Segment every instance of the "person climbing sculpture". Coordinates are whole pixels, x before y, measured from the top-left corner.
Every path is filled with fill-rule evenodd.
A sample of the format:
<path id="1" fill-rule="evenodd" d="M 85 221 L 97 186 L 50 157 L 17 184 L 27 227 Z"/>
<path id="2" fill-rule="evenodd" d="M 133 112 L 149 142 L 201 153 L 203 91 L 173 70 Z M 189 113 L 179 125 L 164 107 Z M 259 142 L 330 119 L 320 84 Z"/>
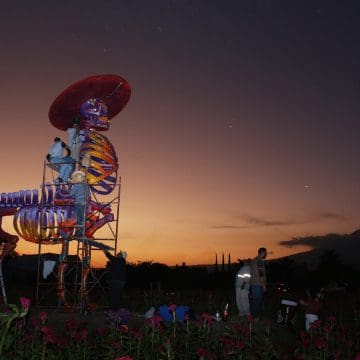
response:
<path id="1" fill-rule="evenodd" d="M 88 208 L 90 201 L 90 188 L 86 181 L 86 174 L 81 171 L 74 171 L 71 177 L 71 181 L 72 185 L 69 191 L 70 196 L 74 197 L 75 203 L 76 227 L 74 237 L 85 237 L 85 222 Z"/>
<path id="2" fill-rule="evenodd" d="M 72 157 L 77 163 L 80 159 L 80 155 L 81 143 L 82 143 L 80 135 L 80 117 L 75 117 L 72 121 L 72 127 L 70 127 L 66 130 L 67 136 L 67 145 L 70 149 L 71 151 Z"/>
<path id="3" fill-rule="evenodd" d="M 64 150 L 67 150 L 67 155 L 65 156 L 70 156 L 71 152 L 67 145 L 59 137 L 55 137 L 54 142 L 49 149 L 48 153 L 46 156 L 46 158 L 50 164 L 58 165 L 54 168 L 60 173 L 58 177 L 55 181 L 56 184 L 67 182 L 73 170 L 73 165 L 69 163 L 67 159 L 64 155 Z"/>

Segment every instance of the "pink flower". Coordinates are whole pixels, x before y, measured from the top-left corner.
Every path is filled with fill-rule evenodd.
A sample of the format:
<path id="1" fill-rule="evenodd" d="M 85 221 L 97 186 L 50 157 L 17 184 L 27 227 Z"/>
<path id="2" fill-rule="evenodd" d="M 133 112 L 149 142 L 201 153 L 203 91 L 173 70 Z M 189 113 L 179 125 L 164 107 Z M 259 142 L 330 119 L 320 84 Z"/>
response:
<path id="1" fill-rule="evenodd" d="M 163 320 L 161 316 L 154 316 L 148 319 L 147 318 L 147 322 L 149 326 L 155 329 L 161 327 L 162 323 Z"/>
<path id="2" fill-rule="evenodd" d="M 43 338 L 45 343 L 51 343 L 55 344 L 57 343 L 57 339 L 55 334 L 54 329 L 48 326 L 43 326 L 41 329 L 42 334 L 43 332 Z"/>
<path id="3" fill-rule="evenodd" d="M 136 328 L 131 330 L 131 334 L 134 338 L 138 339 L 142 339 L 144 337 L 144 333 L 142 329 L 140 328 Z"/>
<path id="4" fill-rule="evenodd" d="M 245 338 L 250 337 L 251 333 L 250 327 L 246 327 L 242 329 L 242 333 Z"/>
<path id="5" fill-rule="evenodd" d="M 233 339 L 221 337 L 220 339 L 220 343 L 221 341 L 225 347 L 230 347 L 234 346 L 235 342 Z"/>
<path id="6" fill-rule="evenodd" d="M 163 344 L 166 349 L 171 348 L 172 342 L 171 344 L 171 339 L 169 338 L 165 340 Z"/>
<path id="7" fill-rule="evenodd" d="M 26 311 L 30 308 L 31 302 L 31 300 L 27 298 L 23 297 L 20 297 L 20 301 L 22 308 Z"/>
<path id="8" fill-rule="evenodd" d="M 232 329 L 237 333 L 241 333 L 242 329 L 242 326 L 238 323 L 234 323 L 236 324 L 231 324 Z"/>
<path id="9" fill-rule="evenodd" d="M 32 332 L 39 330 L 40 330 L 41 324 L 40 320 L 38 318 L 34 318 L 32 317 L 28 320 L 28 324 L 27 329 L 28 329 Z"/>
<path id="10" fill-rule="evenodd" d="M 46 322 L 48 315 L 46 312 L 42 311 L 41 313 L 40 311 L 39 317 L 42 324 L 44 325 Z"/>
<path id="11" fill-rule="evenodd" d="M 319 320 L 317 320 L 313 322 L 310 324 L 310 329 L 319 329 L 321 325 L 321 321 Z"/>
<path id="12" fill-rule="evenodd" d="M 94 332 L 95 334 L 100 336 L 101 337 L 102 337 L 109 334 L 110 330 L 110 328 L 106 327 L 101 327 L 94 330 Z"/>
<path id="13" fill-rule="evenodd" d="M 133 360 L 133 358 L 131 356 L 127 355 L 126 356 L 118 357 L 113 360 Z"/>
<path id="14" fill-rule="evenodd" d="M 120 325 L 119 327 L 119 331 L 122 335 L 123 334 L 128 332 L 128 326 L 126 325 Z"/>
<path id="15" fill-rule="evenodd" d="M 75 329 L 76 328 L 76 324 L 74 319 L 72 318 L 70 319 L 68 319 L 65 324 L 65 328 L 71 330 L 71 329 Z"/>
<path id="16" fill-rule="evenodd" d="M 327 334 L 328 334 L 330 333 L 332 329 L 330 325 L 328 324 L 324 324 L 322 328 L 323 332 Z"/>
<path id="17" fill-rule="evenodd" d="M 314 346 L 318 349 L 323 349 L 325 347 L 326 343 L 324 339 L 325 338 L 319 337 L 318 336 L 313 338 L 313 342 Z"/>
<path id="18" fill-rule="evenodd" d="M 295 358 L 295 360 L 304 360 L 303 354 L 299 353 L 296 353 Z"/>
<path id="19" fill-rule="evenodd" d="M 249 323 L 253 323 L 254 321 L 254 319 L 252 315 L 248 315 L 248 321 Z"/>
<path id="20" fill-rule="evenodd" d="M 202 349 L 201 347 L 196 350 L 196 354 L 200 357 L 207 358 L 211 358 L 211 354 L 210 353 L 207 349 L 203 348 Z"/>
<path id="21" fill-rule="evenodd" d="M 240 340 L 237 340 L 234 347 L 238 350 L 241 350 L 245 348 L 245 343 Z"/>
<path id="22" fill-rule="evenodd" d="M 201 317 L 200 315 L 202 321 L 207 322 L 209 324 L 211 324 L 213 321 L 213 317 L 212 315 L 207 313 L 203 313 L 202 315 L 201 313 Z"/>
<path id="23" fill-rule="evenodd" d="M 309 338 L 307 332 L 303 331 L 300 332 L 301 345 L 305 348 L 307 348 L 309 344 Z"/>
<path id="24" fill-rule="evenodd" d="M 173 313 L 174 312 L 176 311 L 176 306 L 177 308 L 176 304 L 171 304 L 173 305 L 169 305 L 168 308 L 169 312 Z"/>
<path id="25" fill-rule="evenodd" d="M 81 329 L 79 332 L 80 339 L 83 340 L 87 338 L 88 336 L 88 329 Z"/>

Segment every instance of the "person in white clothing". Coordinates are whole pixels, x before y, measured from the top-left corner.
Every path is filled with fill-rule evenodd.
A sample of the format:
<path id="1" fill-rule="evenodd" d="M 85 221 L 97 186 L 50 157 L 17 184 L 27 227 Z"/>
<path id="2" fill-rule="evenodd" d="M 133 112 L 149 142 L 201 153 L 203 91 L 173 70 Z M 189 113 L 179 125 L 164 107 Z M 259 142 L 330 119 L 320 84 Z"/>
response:
<path id="1" fill-rule="evenodd" d="M 76 118 L 73 122 L 73 127 L 67 129 L 67 144 L 71 151 L 72 157 L 75 161 L 79 161 L 80 150 L 81 146 L 80 131 L 80 127 L 79 123 L 77 119 Z"/>
<path id="2" fill-rule="evenodd" d="M 55 181 L 55 183 L 60 183 L 67 182 L 73 170 L 73 164 L 69 163 L 69 162 L 64 156 L 64 150 L 67 150 L 68 154 L 67 158 L 70 157 L 71 153 L 70 149 L 67 146 L 59 137 L 54 138 L 54 142 L 49 149 L 48 153 L 45 158 L 52 164 L 58 164 L 58 168 L 56 169 L 59 173 L 59 177 Z"/>
<path id="3" fill-rule="evenodd" d="M 319 320 L 319 314 L 321 310 L 322 306 L 322 294 L 321 290 L 317 292 L 314 295 L 314 291 L 312 291 L 308 289 L 306 292 L 306 299 L 304 300 L 299 300 L 300 304 L 304 306 L 305 314 L 305 325 L 306 331 L 310 331 L 311 327 L 311 324 L 318 320 Z"/>
<path id="4" fill-rule="evenodd" d="M 239 316 L 246 316 L 250 315 L 249 297 L 250 283 L 249 283 L 251 275 L 250 274 L 250 260 L 245 260 L 236 275 L 235 282 L 235 293 L 237 308 L 238 306 Z"/>

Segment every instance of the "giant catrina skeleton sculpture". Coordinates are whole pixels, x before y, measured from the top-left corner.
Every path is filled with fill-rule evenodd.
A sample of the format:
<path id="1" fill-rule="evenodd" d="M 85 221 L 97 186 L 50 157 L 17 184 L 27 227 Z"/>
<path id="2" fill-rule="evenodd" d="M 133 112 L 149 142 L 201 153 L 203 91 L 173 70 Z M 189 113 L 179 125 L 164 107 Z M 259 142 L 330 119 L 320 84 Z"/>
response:
<path id="1" fill-rule="evenodd" d="M 110 122 L 126 105 L 130 97 L 131 89 L 127 81 L 118 75 L 96 75 L 81 80 L 66 88 L 54 101 L 49 110 L 49 119 L 52 125 L 61 130 L 65 131 L 72 126 L 75 118 L 80 120 L 81 137 L 80 160 L 78 168 L 87 174 L 87 180 L 93 194 L 108 195 L 113 191 L 117 183 L 118 171 L 118 160 L 114 149 L 110 141 L 101 132 L 109 129 Z M 40 195 L 37 189 L 33 190 L 22 190 L 12 193 L 0 193 L 0 218 L 1 260 L 16 247 L 19 236 L 27 241 L 44 244 L 62 244 L 57 273 L 58 282 L 57 291 L 60 303 L 66 305 L 65 293 L 64 274 L 67 267 L 68 241 L 72 236 L 76 222 L 74 200 L 69 194 L 70 185 L 47 183 L 42 187 Z M 92 239 L 96 231 L 107 223 L 113 221 L 114 217 L 110 204 L 105 205 L 91 200 L 87 210 L 85 228 L 85 239 Z M 85 241 L 85 255 L 83 259 L 83 271 L 81 283 L 81 290 L 86 303 L 86 281 L 90 268 L 90 245 Z M 9 234 L 1 228 L 2 216 L 13 216 L 16 235 Z M 81 160 L 87 158 L 86 169 Z"/>

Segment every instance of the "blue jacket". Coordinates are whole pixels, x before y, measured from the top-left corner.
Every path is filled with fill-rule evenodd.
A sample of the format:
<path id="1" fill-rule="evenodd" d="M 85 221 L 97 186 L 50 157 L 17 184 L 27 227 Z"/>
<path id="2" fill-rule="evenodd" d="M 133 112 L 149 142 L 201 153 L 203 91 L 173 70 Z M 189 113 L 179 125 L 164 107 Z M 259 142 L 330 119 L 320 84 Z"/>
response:
<path id="1" fill-rule="evenodd" d="M 90 189 L 88 184 L 84 182 L 83 183 L 79 183 L 73 184 L 69 192 L 69 193 L 75 200 L 75 204 L 80 204 L 84 205 L 89 201 L 90 195 Z"/>

